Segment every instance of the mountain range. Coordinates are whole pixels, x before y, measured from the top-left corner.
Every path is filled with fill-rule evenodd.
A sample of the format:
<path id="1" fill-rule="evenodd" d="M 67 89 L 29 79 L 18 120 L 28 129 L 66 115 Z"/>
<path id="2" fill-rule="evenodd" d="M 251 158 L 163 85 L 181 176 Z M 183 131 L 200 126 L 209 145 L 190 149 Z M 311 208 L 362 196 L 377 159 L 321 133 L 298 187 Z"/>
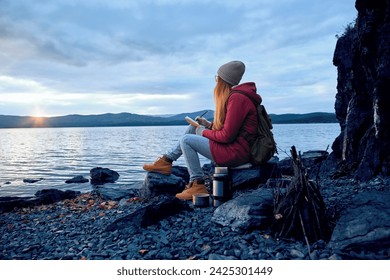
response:
<path id="1" fill-rule="evenodd" d="M 0 115 L 0 128 L 23 128 L 46 127 L 83 127 L 118 126 L 155 126 L 178 125 L 186 125 L 185 116 L 193 118 L 204 113 L 204 110 L 190 113 L 184 113 L 175 115 L 157 116 L 143 115 L 128 113 L 122 113 L 114 114 L 110 113 L 95 115 L 76 115 L 78 114 L 52 117 L 13 116 L 9 115 Z M 338 122 L 334 113 L 330 113 L 316 112 L 317 113 L 297 114 L 269 114 L 274 124 L 309 123 L 336 123 Z M 213 120 L 213 111 L 209 110 L 204 117 L 210 120 Z"/>

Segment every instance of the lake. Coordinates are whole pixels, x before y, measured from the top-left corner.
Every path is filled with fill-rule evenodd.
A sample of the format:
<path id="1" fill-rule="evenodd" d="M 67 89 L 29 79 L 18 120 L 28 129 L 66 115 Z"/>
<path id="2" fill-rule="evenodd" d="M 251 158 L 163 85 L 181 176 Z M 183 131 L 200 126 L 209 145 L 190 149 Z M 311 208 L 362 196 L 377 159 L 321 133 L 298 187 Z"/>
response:
<path id="1" fill-rule="evenodd" d="M 139 186 L 144 179 L 146 172 L 142 169 L 142 165 L 147 162 L 152 162 L 160 155 L 169 149 L 185 131 L 186 126 L 149 126 L 145 127 L 106 127 L 58 128 L 0 129 L 0 196 L 30 196 L 40 189 L 47 188 L 70 189 L 84 192 L 91 191 L 90 183 L 78 184 L 64 184 L 66 180 L 78 175 L 88 178 L 90 169 L 97 167 L 109 168 L 118 172 L 120 177 L 116 184 Z M 326 150 L 331 151 L 331 145 L 340 132 L 339 123 L 329 124 L 275 124 L 273 131 L 278 147 L 280 159 L 287 157 L 291 146 L 295 145 L 298 151 L 319 150 Z M 24 183 L 22 179 L 38 179 L 43 177 L 43 180 L 36 183 Z M 173 164 L 185 166 L 184 159 L 181 158 Z M 202 163 L 209 163 L 209 159 L 201 158 Z"/>

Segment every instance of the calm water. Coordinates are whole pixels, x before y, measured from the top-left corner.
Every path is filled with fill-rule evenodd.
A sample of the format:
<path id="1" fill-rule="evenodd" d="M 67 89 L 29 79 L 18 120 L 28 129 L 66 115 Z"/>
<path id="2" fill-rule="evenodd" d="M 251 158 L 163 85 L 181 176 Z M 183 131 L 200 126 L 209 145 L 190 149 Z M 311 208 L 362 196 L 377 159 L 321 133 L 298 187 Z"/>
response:
<path id="1" fill-rule="evenodd" d="M 0 196 L 27 196 L 32 195 L 39 189 L 51 187 L 55 188 L 87 191 L 91 190 L 90 184 L 64 184 L 66 180 L 78 175 L 88 178 L 90 169 L 97 167 L 109 168 L 118 172 L 120 177 L 116 184 L 137 187 L 144 179 L 146 173 L 142 168 L 143 163 L 152 162 L 160 155 L 172 146 L 185 130 L 186 126 L 169 126 L 167 127 L 107 127 L 85 128 L 45 128 L 23 129 L 0 129 Z M 279 150 L 279 158 L 286 157 L 292 145 L 296 146 L 297 150 L 304 151 L 316 149 L 324 150 L 331 145 L 340 131 L 339 124 L 285 124 L 283 125 L 275 125 L 273 130 Z M 43 180 L 34 184 L 24 183 L 22 179 L 37 179 L 42 177 Z M 181 157 L 175 164 L 184 165 L 184 161 Z M 202 164 L 210 161 L 202 158 Z"/>

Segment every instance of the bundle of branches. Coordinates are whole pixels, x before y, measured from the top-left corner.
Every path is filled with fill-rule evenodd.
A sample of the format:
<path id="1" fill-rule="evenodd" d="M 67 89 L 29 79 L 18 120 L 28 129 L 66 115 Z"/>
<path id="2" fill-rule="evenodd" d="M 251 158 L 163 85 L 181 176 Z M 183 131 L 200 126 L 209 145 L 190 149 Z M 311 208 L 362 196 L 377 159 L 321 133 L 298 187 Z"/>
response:
<path id="1" fill-rule="evenodd" d="M 285 238 L 292 238 L 298 240 L 304 241 L 309 244 L 319 240 L 327 240 L 329 235 L 328 224 L 325 213 L 326 211 L 325 205 L 319 190 L 313 181 L 309 180 L 302 162 L 300 154 L 298 156 L 295 146 L 291 146 L 291 151 L 292 161 L 294 172 L 294 177 L 284 193 L 279 189 L 275 190 L 275 207 L 274 212 L 275 222 L 272 227 L 273 231 L 278 237 Z"/>

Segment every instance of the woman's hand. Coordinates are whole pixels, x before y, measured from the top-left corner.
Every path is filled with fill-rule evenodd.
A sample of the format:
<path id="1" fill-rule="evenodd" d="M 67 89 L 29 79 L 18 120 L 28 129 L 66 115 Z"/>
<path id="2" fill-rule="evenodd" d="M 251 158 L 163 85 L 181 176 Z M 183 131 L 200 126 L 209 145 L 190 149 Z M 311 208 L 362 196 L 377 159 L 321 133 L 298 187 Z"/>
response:
<path id="1" fill-rule="evenodd" d="M 210 128 L 211 124 L 211 122 L 210 122 L 206 119 L 202 117 L 197 116 L 195 119 L 195 121 L 199 122 L 198 123 L 206 128 Z"/>

